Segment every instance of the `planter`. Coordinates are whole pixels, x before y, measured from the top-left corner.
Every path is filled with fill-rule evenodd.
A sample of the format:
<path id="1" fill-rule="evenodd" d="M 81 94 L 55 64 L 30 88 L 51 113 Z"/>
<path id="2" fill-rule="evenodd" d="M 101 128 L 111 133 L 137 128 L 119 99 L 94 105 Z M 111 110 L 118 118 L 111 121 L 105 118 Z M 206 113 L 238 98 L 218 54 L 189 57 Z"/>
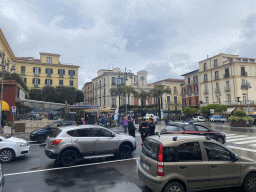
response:
<path id="1" fill-rule="evenodd" d="M 231 127 L 252 127 L 252 123 L 250 121 L 249 124 L 246 124 L 246 122 L 242 120 L 237 120 L 239 121 L 232 120 L 230 124 Z"/>

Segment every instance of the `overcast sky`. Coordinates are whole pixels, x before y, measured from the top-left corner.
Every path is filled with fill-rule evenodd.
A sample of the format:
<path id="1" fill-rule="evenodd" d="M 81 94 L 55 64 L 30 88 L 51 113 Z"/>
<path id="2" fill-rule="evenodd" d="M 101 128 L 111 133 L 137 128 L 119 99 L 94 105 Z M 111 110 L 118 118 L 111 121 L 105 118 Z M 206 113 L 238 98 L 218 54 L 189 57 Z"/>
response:
<path id="1" fill-rule="evenodd" d="M 79 65 L 79 89 L 81 89 L 84 83 L 97 76 L 97 71 L 101 69 L 111 69 L 119 66 L 123 71 L 125 67 L 135 73 L 140 70 L 148 71 L 148 83 L 167 78 L 184 78 L 179 75 L 198 69 L 198 61 L 206 59 L 207 55 L 211 56 L 221 53 L 238 54 L 243 57 L 249 57 L 256 58 L 256 0 L 250 0 L 132 0 L 16 0 L 0 0 L 0 27 L 4 33 L 16 57 L 32 57 L 39 59 L 39 52 L 44 52 L 60 54 L 60 62 Z"/>

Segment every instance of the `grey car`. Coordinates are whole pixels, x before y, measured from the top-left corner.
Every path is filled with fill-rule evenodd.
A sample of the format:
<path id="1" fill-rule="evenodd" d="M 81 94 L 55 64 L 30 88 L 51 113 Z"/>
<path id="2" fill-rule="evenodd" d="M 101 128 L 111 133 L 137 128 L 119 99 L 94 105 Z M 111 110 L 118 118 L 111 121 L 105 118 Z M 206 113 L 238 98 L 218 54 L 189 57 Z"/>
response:
<path id="1" fill-rule="evenodd" d="M 111 156 L 118 156 L 121 158 L 129 158 L 132 151 L 136 150 L 136 143 L 135 139 L 131 136 L 116 133 L 106 128 L 100 126 L 88 125 L 84 125 L 80 126 L 71 126 L 58 128 L 48 137 L 45 149 L 45 153 L 49 158 L 58 160 L 65 166 L 71 166 L 75 164 L 79 158 L 85 158 L 83 159 L 106 157 Z"/>

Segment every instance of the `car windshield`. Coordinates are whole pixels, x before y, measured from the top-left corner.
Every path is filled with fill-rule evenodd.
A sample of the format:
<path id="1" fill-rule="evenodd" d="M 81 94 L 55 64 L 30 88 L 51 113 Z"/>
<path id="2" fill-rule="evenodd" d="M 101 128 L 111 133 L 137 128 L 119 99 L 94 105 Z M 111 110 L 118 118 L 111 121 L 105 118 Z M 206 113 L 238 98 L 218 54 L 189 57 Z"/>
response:
<path id="1" fill-rule="evenodd" d="M 7 135 L 3 133 L 0 133 L 0 136 L 5 138 L 6 139 L 12 137 L 9 135 Z"/>
<path id="2" fill-rule="evenodd" d="M 167 125 L 167 127 L 165 129 L 168 131 L 178 131 L 181 129 L 175 125 Z"/>

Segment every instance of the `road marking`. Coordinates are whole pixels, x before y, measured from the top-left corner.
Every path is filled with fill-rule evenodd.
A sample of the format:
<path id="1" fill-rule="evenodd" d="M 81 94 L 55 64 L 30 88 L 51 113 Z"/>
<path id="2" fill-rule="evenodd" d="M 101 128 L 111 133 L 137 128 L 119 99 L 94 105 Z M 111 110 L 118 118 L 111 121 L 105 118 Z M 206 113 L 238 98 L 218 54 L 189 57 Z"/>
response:
<path id="1" fill-rule="evenodd" d="M 226 147 L 236 149 L 247 151 L 254 152 L 256 152 L 256 150 L 245 148 L 238 147 L 234 146 L 228 146 L 230 145 L 226 146 Z"/>
<path id="2" fill-rule="evenodd" d="M 235 144 L 242 144 L 255 143 L 256 141 L 255 139 L 249 140 L 252 138 L 248 138 L 248 139 L 245 140 L 247 141 L 235 142 L 233 143 Z"/>
<path id="3" fill-rule="evenodd" d="M 256 145 L 256 144 L 252 144 L 250 145 L 247 146 L 255 147 Z"/>
<path id="4" fill-rule="evenodd" d="M 247 137 L 244 135 L 241 135 L 237 136 L 229 136 L 231 137 L 227 136 L 226 137 L 231 139 L 234 138 L 235 139 L 236 138 Z"/>
<path id="5" fill-rule="evenodd" d="M 233 142 L 240 141 L 245 140 L 243 141 L 250 139 L 250 138 L 243 137 L 243 138 L 232 139 L 228 140 L 230 139 L 227 139 L 227 142 Z M 253 139 L 253 138 L 252 137 L 252 139 Z"/>
<path id="6" fill-rule="evenodd" d="M 16 173 L 4 174 L 5 177 L 9 176 L 18 175 L 33 173 L 41 172 L 50 171 L 56 170 L 67 169 L 79 167 L 83 167 L 96 165 L 107 164 L 111 163 L 120 162 L 126 161 L 137 160 L 141 158 L 139 157 L 136 158 L 126 159 L 121 160 L 109 161 L 107 161 L 98 163 L 94 163 L 88 164 L 78 165 L 67 167 L 55 168 L 47 169 L 32 171 L 22 172 Z"/>

